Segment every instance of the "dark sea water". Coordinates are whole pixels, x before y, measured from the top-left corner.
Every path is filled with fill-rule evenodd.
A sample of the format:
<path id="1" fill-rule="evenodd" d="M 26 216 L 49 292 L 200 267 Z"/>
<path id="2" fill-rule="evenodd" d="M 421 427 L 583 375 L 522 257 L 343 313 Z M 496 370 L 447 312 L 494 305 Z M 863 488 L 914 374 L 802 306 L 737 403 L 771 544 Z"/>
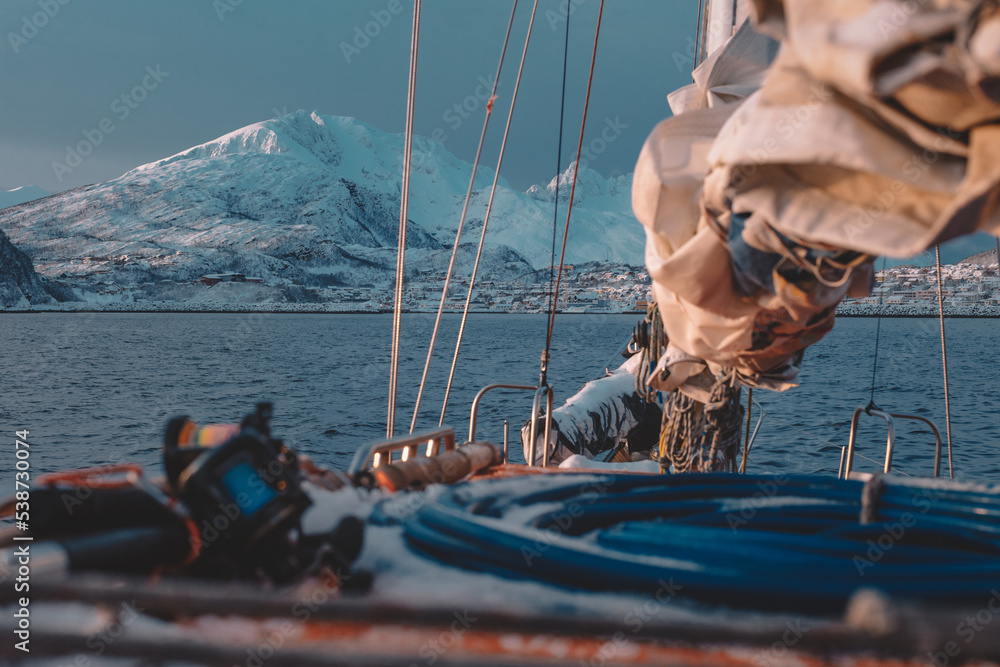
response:
<path id="1" fill-rule="evenodd" d="M 168 418 L 185 413 L 201 423 L 237 420 L 262 399 L 275 403 L 274 434 L 323 464 L 346 468 L 358 445 L 385 436 L 391 315 L 181 314 L 106 314 L 0 314 L 0 356 L 4 381 L 0 393 L 0 427 L 10 443 L 0 470 L 12 470 L 14 431 L 29 429 L 34 473 L 135 460 L 159 474 L 161 433 Z M 748 466 L 749 472 L 835 473 L 848 435 L 852 409 L 869 401 L 877 320 L 842 318 L 829 336 L 807 352 L 800 386 L 783 394 L 756 392 L 767 413 Z M 961 479 L 1000 482 L 1000 369 L 998 320 L 948 319 L 947 326 L 955 474 Z M 467 433 L 470 402 L 478 388 L 494 382 L 529 384 L 536 382 L 547 320 L 541 315 L 471 315 L 446 420 L 463 439 Z M 930 417 L 946 432 L 938 322 L 932 319 L 883 319 L 874 400 L 884 409 Z M 558 405 L 613 362 L 639 315 L 564 315 L 557 317 L 550 374 Z M 407 432 L 434 316 L 404 315 L 396 433 Z M 495 393 L 484 401 L 478 437 L 500 442 L 504 417 L 511 422 L 512 459 L 521 460 L 517 430 L 529 414 L 531 394 Z M 926 475 L 932 471 L 933 440 L 929 429 L 917 424 L 899 423 L 894 468 L 903 474 Z M 417 429 L 436 426 L 459 317 L 447 315 Z M 881 462 L 886 441 L 883 423 L 863 417 L 858 454 Z M 881 465 L 858 458 L 855 469 L 876 471 Z"/>

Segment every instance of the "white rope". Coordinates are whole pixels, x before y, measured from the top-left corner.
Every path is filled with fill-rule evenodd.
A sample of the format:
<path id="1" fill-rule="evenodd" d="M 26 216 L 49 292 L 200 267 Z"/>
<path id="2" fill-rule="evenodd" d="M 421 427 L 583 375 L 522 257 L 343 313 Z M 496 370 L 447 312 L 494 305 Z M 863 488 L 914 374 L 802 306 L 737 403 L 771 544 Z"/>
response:
<path id="1" fill-rule="evenodd" d="M 492 106 L 496 97 L 496 93 L 518 3 L 518 0 L 514 0 L 505 38 L 502 49 L 496 75 L 490 97 L 486 107 L 486 113 L 467 191 L 444 283 L 425 363 L 410 425 L 410 434 L 414 429 L 416 424 L 442 317 L 448 293 L 451 278 L 459 249 L 460 239 L 464 228 L 487 131 L 492 112 Z"/>
<path id="2" fill-rule="evenodd" d="M 394 434 L 402 306 L 403 286 L 405 262 L 406 234 L 412 151 L 412 145 L 418 51 L 419 45 L 419 27 L 421 8 L 421 0 L 415 0 L 413 18 L 406 122 L 405 135 L 400 218 L 398 242 L 390 368 L 388 410 L 386 436 L 391 439 Z"/>
<path id="3" fill-rule="evenodd" d="M 484 220 L 468 290 L 447 383 L 439 421 L 439 426 L 443 424 L 460 350 L 479 266 L 486 233 L 498 184 L 500 173 L 521 79 L 538 4 L 538 0 L 534 3 L 522 54 L 500 150 L 496 166 L 494 178 Z"/>

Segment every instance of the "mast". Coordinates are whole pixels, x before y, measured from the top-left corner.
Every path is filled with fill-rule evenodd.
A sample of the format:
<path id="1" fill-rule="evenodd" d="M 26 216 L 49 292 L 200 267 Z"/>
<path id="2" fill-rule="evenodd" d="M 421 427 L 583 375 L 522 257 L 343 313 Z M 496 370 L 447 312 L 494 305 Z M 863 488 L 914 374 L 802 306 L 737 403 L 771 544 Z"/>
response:
<path id="1" fill-rule="evenodd" d="M 699 40 L 697 65 L 725 44 L 749 15 L 750 8 L 748 0 L 700 0 L 699 13 L 702 22 L 698 27 Z"/>

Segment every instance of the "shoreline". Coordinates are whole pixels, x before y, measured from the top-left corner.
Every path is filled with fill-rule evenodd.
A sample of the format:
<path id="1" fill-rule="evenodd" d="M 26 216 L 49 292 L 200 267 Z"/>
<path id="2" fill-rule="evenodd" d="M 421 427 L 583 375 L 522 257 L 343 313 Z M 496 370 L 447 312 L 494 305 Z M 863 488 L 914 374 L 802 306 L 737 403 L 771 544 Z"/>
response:
<path id="1" fill-rule="evenodd" d="M 392 314 L 393 310 L 335 310 L 292 304 L 276 307 L 272 304 L 268 307 L 235 307 L 228 309 L 213 308 L 209 309 L 175 308 L 150 309 L 146 308 L 65 308 L 53 307 L 33 309 L 0 309 L 0 315 L 47 314 L 101 314 L 105 313 L 128 314 L 255 314 L 282 315 L 306 314 L 315 315 L 381 315 Z M 936 308 L 908 308 L 904 306 L 864 306 L 850 305 L 841 307 L 836 314 L 838 318 L 940 318 Z M 943 317 L 951 319 L 985 319 L 1000 318 L 1000 306 L 970 306 L 959 309 L 946 310 Z M 574 311 L 556 310 L 558 315 L 614 316 L 643 316 L 644 311 Z M 503 311 L 490 310 L 470 310 L 470 314 L 481 315 L 548 315 L 544 312 Z M 414 314 L 435 315 L 437 309 L 403 309 L 402 314 Z M 462 310 L 444 310 L 445 315 L 460 315 Z"/>

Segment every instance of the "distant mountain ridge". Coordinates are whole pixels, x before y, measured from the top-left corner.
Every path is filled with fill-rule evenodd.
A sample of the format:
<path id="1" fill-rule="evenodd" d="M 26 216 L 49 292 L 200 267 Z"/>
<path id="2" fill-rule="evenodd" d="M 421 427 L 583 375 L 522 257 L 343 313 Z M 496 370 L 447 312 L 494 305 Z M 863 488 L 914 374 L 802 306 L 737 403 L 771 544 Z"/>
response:
<path id="1" fill-rule="evenodd" d="M 967 257 L 959 262 L 965 264 L 978 264 L 986 266 L 997 264 L 997 252 L 995 248 L 990 250 L 984 251 Z"/>
<path id="2" fill-rule="evenodd" d="M 9 191 L 0 190 L 0 210 L 13 206 L 49 196 L 50 193 L 39 187 L 32 185 L 15 188 Z"/>
<path id="3" fill-rule="evenodd" d="M 403 138 L 354 119 L 298 112 L 257 123 L 169 157 L 139 167 L 112 181 L 82 187 L 5 210 L 0 217 L 0 228 L 33 259 L 39 272 L 86 290 L 98 283 L 108 290 L 165 282 L 187 283 L 209 273 L 228 271 L 260 277 L 287 298 L 301 288 L 390 284 L 395 264 Z M 410 278 L 444 273 L 472 167 L 429 138 L 414 137 L 415 162 L 409 211 L 407 268 Z M 501 178 L 494 206 L 480 276 L 503 280 L 532 273 L 550 263 L 555 182 L 517 193 Z M 645 235 L 631 213 L 631 176 L 607 179 L 582 166 L 567 255 L 568 262 L 603 260 L 641 266 Z M 480 166 L 459 259 L 459 273 L 470 269 L 494 172 Z M 573 165 L 560 178 L 562 200 L 577 166 Z"/>
<path id="4" fill-rule="evenodd" d="M 56 302 L 76 300 L 71 291 L 63 287 L 51 283 L 36 273 L 29 258 L 12 244 L 4 233 L 0 230 L 0 308 L 15 309 L 30 307 L 36 305 L 52 304 Z"/>

